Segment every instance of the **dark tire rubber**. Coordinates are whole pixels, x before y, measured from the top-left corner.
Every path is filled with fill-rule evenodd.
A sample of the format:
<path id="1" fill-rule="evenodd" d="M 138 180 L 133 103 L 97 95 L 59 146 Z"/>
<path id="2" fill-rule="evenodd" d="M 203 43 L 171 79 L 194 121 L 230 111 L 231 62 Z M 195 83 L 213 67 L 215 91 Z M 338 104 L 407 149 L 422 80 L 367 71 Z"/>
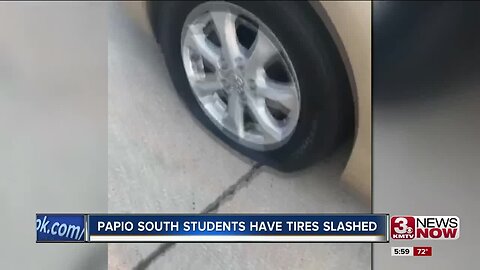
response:
<path id="1" fill-rule="evenodd" d="M 202 2 L 179 1 L 175 2 L 168 2 L 156 2 L 150 5 L 149 10 L 154 31 L 157 41 L 161 44 L 167 67 L 177 91 L 193 115 L 209 130 L 216 136 L 237 151 L 258 162 L 275 168 L 282 171 L 291 171 L 304 168 L 320 158 L 325 158 L 349 135 L 353 133 L 354 106 L 351 92 L 343 63 L 328 31 L 309 3 L 305 1 L 288 2 L 282 1 L 230 1 L 254 14 L 270 28 L 282 44 L 291 60 L 298 78 L 301 94 L 301 110 L 298 124 L 293 134 L 286 144 L 277 149 L 263 152 L 254 150 L 244 147 L 222 133 L 209 119 L 201 109 L 191 89 L 183 67 L 181 52 L 181 33 L 184 22 L 190 11 Z"/>

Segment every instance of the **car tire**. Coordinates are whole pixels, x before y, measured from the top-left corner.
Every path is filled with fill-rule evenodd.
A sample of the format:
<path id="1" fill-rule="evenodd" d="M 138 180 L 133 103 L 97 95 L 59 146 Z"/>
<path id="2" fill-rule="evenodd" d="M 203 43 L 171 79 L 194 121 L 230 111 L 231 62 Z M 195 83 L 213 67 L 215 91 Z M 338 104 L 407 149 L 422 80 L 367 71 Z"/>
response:
<path id="1" fill-rule="evenodd" d="M 351 91 L 345 69 L 335 45 L 327 29 L 308 2 L 260 1 L 235 1 L 229 2 L 253 14 L 270 29 L 283 47 L 291 62 L 298 81 L 300 110 L 294 131 L 279 148 L 260 150 L 245 146 L 224 132 L 208 117 L 195 96 L 186 73 L 182 59 L 182 33 L 186 19 L 195 8 L 204 2 L 198 1 L 171 1 L 154 4 L 150 8 L 151 19 L 156 39 L 161 45 L 167 66 L 175 88 L 190 111 L 210 132 L 237 151 L 261 164 L 267 165 L 282 171 L 292 171 L 304 168 L 321 158 L 327 157 L 347 138 L 353 133 L 354 105 Z"/>

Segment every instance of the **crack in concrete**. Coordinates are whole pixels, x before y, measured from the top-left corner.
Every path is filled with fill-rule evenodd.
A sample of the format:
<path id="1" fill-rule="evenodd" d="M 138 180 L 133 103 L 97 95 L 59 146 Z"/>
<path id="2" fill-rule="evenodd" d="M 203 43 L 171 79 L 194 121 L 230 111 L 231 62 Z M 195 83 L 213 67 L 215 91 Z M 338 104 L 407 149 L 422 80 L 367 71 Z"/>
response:
<path id="1" fill-rule="evenodd" d="M 255 174 L 262 165 L 257 163 L 245 174 L 239 178 L 236 182 L 223 191 L 215 200 L 204 208 L 200 213 L 203 214 L 209 213 L 216 212 L 222 204 L 232 199 L 238 190 L 248 185 L 250 181 L 254 178 Z M 164 255 L 172 248 L 178 243 L 165 243 L 161 244 L 158 248 L 145 258 L 138 263 L 133 269 L 136 270 L 141 270 L 145 269 L 151 265 L 157 258 Z"/>

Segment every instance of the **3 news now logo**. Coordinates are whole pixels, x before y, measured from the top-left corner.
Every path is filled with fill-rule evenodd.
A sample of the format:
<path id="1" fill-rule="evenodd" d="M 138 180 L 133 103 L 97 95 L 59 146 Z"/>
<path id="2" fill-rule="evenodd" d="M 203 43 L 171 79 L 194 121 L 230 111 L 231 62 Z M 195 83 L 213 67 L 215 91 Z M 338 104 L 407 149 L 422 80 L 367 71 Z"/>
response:
<path id="1" fill-rule="evenodd" d="M 394 240 L 454 240 L 459 238 L 460 234 L 460 219 L 456 216 L 391 216 L 390 228 L 391 238 Z"/>

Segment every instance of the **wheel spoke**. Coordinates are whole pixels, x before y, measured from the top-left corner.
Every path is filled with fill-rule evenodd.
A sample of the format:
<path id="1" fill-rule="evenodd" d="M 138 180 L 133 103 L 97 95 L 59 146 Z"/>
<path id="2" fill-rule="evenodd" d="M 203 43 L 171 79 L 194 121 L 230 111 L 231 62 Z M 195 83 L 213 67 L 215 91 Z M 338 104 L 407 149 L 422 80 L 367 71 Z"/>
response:
<path id="1" fill-rule="evenodd" d="M 247 99 L 247 103 L 252 113 L 262 132 L 266 139 L 277 141 L 280 141 L 282 138 L 282 129 L 278 126 L 277 122 L 271 114 L 268 109 L 266 104 L 265 99 L 259 98 L 255 98 L 250 95 Z"/>
<path id="2" fill-rule="evenodd" d="M 275 81 L 270 79 L 265 76 L 260 76 L 256 81 L 256 93 L 261 96 L 280 103 L 289 110 L 292 111 L 298 106 L 298 100 L 296 96 L 296 89 L 294 83 L 284 83 Z"/>
<path id="3" fill-rule="evenodd" d="M 202 96 L 198 96 L 198 97 L 200 101 L 206 108 L 213 109 L 214 107 L 214 105 L 217 99 L 212 95 L 206 95 Z"/>
<path id="4" fill-rule="evenodd" d="M 219 48 L 209 41 L 203 31 L 202 27 L 199 25 L 191 25 L 186 35 L 185 40 L 186 44 L 192 48 L 198 53 L 206 60 L 216 67 L 218 67 L 220 63 L 221 52 Z"/>
<path id="5" fill-rule="evenodd" d="M 199 96 L 211 95 L 222 88 L 223 87 L 221 83 L 218 80 L 217 76 L 214 74 L 206 74 L 205 76 L 201 78 L 194 81 L 192 86 L 196 91 Z"/>
<path id="6" fill-rule="evenodd" d="M 257 36 L 252 47 L 250 56 L 247 61 L 246 68 L 246 76 L 251 77 L 255 77 L 258 71 L 263 69 L 265 65 L 274 55 L 278 54 L 278 51 L 269 39 L 265 35 L 260 29 L 257 32 Z"/>
<path id="7" fill-rule="evenodd" d="M 235 64 L 235 59 L 244 56 L 241 52 L 241 48 L 237 38 L 235 21 L 236 21 L 237 16 L 229 12 L 211 12 L 211 16 L 213 20 L 219 39 L 220 39 L 222 52 L 225 57 L 225 59 L 232 68 Z"/>
<path id="8" fill-rule="evenodd" d="M 225 119 L 226 124 L 229 125 L 233 126 L 234 130 L 236 130 L 237 134 L 240 138 L 244 138 L 244 108 L 241 99 L 239 95 L 235 93 L 231 93 L 228 98 L 228 102 L 227 115 Z"/>

